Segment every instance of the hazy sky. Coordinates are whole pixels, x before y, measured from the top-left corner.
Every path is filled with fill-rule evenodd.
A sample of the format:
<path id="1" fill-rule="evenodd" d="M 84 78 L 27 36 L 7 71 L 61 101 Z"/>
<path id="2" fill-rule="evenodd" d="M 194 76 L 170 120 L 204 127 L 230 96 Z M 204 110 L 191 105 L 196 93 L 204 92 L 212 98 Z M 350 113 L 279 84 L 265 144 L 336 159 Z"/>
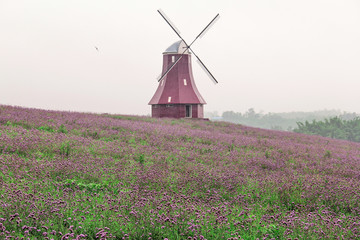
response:
<path id="1" fill-rule="evenodd" d="M 193 48 L 220 83 L 215 86 L 194 60 L 193 65 L 194 76 L 198 89 L 206 101 L 205 111 L 225 111 L 230 110 L 243 112 L 252 107 L 257 111 L 273 112 L 290 111 L 308 111 L 324 109 L 337 109 L 360 113 L 360 0 L 243 0 L 239 1 L 213 0 L 150 1 L 128 0 L 0 0 L 0 104 L 16 105 L 58 110 L 67 110 L 145 115 L 150 113 L 149 101 L 157 88 L 156 77 L 160 74 L 162 65 L 162 51 L 179 39 L 156 11 L 160 7 L 173 22 L 187 41 L 191 41 L 216 14 L 220 12 L 220 19 L 206 34 L 193 45 Z"/>

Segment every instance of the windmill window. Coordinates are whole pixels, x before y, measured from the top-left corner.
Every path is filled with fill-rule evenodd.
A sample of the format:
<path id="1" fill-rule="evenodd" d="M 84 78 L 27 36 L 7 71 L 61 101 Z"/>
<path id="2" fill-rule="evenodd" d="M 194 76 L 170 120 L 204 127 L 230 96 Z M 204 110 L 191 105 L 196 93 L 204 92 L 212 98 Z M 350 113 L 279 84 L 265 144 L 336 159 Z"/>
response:
<path id="1" fill-rule="evenodd" d="M 175 56 L 172 56 L 172 61 L 174 64 L 175 60 Z"/>
<path id="2" fill-rule="evenodd" d="M 168 97 L 168 102 L 171 102 L 171 97 L 172 96 Z"/>
<path id="3" fill-rule="evenodd" d="M 184 79 L 184 80 L 184 84 L 186 87 L 187 83 L 186 79 Z"/>

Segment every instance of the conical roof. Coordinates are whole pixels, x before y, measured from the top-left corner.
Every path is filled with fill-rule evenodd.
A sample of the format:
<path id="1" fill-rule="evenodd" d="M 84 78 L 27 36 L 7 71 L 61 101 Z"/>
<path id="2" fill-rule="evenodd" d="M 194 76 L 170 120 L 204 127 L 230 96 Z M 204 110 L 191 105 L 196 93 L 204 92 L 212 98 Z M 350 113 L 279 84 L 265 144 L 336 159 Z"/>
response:
<path id="1" fill-rule="evenodd" d="M 190 52 L 188 50 L 186 45 L 183 40 L 179 40 L 168 47 L 163 53 L 164 54 L 190 54 Z M 186 50 L 184 53 L 185 48 Z"/>

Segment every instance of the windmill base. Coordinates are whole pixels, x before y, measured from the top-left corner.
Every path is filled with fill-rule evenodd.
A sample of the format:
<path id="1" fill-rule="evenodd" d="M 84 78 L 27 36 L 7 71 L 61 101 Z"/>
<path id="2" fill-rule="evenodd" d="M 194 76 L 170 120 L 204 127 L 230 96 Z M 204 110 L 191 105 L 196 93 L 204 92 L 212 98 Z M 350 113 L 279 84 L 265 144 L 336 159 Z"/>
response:
<path id="1" fill-rule="evenodd" d="M 152 117 L 157 118 L 198 118 L 202 119 L 204 117 L 203 104 L 156 104 L 152 105 Z"/>

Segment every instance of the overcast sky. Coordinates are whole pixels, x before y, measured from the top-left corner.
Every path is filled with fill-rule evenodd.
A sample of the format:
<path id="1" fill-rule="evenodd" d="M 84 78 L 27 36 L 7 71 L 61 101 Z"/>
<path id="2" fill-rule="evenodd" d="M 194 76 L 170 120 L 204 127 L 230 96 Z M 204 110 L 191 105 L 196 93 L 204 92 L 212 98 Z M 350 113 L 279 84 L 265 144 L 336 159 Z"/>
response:
<path id="1" fill-rule="evenodd" d="M 250 108 L 267 112 L 300 111 L 309 111 L 325 109 L 337 109 L 353 112 L 360 112 L 360 0 L 243 0 L 239 1 L 213 0 L 150 1 L 142 0 L 0 0 L 0 104 L 14 105 L 47 109 L 145 115 L 150 113 L 149 101 L 157 88 L 156 77 L 160 74 L 162 65 L 162 52 L 170 45 L 179 39 L 156 11 L 160 7 L 178 28 L 185 39 L 189 42 L 201 31 L 216 14 L 220 12 L 220 19 L 206 34 L 193 45 L 193 49 L 220 83 L 215 86 L 194 60 L 193 66 L 194 78 L 198 88 L 207 103 L 204 110 L 221 112 L 230 110 L 243 112 Z"/>

